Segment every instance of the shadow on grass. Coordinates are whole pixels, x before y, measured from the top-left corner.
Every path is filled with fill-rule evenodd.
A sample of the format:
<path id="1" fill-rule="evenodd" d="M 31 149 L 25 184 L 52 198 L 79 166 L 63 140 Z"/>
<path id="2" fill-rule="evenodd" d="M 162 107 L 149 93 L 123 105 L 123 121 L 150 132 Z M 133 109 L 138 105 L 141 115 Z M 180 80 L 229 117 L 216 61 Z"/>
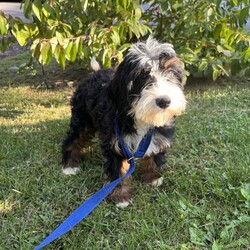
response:
<path id="1" fill-rule="evenodd" d="M 14 119 L 23 114 L 25 112 L 16 110 L 15 109 L 14 107 L 4 106 L 0 106 L 0 118 L 2 117 L 8 119 Z"/>

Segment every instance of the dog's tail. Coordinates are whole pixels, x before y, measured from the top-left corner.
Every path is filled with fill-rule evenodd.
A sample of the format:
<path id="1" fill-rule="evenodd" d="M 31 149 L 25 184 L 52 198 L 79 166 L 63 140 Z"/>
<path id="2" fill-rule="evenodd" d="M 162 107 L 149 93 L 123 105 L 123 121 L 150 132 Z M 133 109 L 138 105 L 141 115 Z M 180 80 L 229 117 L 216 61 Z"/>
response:
<path id="1" fill-rule="evenodd" d="M 96 71 L 100 70 L 101 68 L 100 64 L 98 63 L 95 56 L 94 55 L 91 59 L 91 60 L 90 64 L 93 70 Z"/>

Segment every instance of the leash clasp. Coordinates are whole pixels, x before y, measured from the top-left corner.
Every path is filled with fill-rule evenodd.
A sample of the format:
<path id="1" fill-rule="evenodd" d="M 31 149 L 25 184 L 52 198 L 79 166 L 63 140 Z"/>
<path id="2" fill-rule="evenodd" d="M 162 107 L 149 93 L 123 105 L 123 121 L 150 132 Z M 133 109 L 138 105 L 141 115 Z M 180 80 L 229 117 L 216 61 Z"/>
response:
<path id="1" fill-rule="evenodd" d="M 133 156 L 128 159 L 127 160 L 128 164 L 130 161 L 130 160 L 135 159 L 135 156 Z"/>

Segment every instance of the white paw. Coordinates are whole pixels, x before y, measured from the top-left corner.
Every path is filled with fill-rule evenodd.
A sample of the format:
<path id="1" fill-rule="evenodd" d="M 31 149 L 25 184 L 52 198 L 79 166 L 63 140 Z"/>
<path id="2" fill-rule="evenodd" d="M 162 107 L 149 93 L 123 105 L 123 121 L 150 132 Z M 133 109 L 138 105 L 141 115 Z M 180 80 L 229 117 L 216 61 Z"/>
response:
<path id="1" fill-rule="evenodd" d="M 80 169 L 81 168 L 76 167 L 72 168 L 70 167 L 66 167 L 68 168 L 63 168 L 63 174 L 68 175 L 76 175 L 78 171 L 79 173 Z"/>
<path id="2" fill-rule="evenodd" d="M 132 203 L 132 200 L 128 201 L 125 201 L 116 203 L 116 207 L 121 208 L 125 208 L 130 204 Z"/>
<path id="3" fill-rule="evenodd" d="M 161 178 L 156 179 L 150 183 L 152 184 L 150 185 L 157 187 L 161 186 L 163 183 L 163 177 L 159 177 Z"/>

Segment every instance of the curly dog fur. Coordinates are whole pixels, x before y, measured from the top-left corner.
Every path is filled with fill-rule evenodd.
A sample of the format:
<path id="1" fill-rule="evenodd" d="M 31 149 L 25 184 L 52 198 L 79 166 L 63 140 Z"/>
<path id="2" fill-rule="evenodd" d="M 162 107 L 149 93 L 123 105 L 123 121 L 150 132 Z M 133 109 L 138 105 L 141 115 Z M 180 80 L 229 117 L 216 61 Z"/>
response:
<path id="1" fill-rule="evenodd" d="M 82 150 L 93 135 L 98 134 L 101 144 L 101 148 L 103 155 L 106 160 L 104 164 L 107 181 L 113 181 L 126 173 L 129 166 L 121 150 L 114 132 L 114 122 L 116 115 L 122 138 L 131 152 L 135 152 L 141 139 L 149 129 L 153 129 L 153 137 L 144 159 L 141 160 L 142 170 L 142 179 L 146 182 L 157 186 L 162 183 L 161 168 L 165 163 L 165 151 L 170 146 L 174 133 L 174 119 L 185 110 L 186 102 L 182 87 L 183 75 L 183 68 L 171 44 L 160 43 L 151 37 L 145 42 L 138 42 L 132 46 L 124 60 L 117 68 L 111 69 L 98 70 L 87 77 L 76 89 L 71 101 L 72 113 L 69 130 L 62 146 L 63 160 L 63 173 L 68 174 L 76 174 L 81 164 L 82 156 Z M 131 177 L 126 179 L 108 196 L 122 207 L 127 206 L 132 198 Z"/>

